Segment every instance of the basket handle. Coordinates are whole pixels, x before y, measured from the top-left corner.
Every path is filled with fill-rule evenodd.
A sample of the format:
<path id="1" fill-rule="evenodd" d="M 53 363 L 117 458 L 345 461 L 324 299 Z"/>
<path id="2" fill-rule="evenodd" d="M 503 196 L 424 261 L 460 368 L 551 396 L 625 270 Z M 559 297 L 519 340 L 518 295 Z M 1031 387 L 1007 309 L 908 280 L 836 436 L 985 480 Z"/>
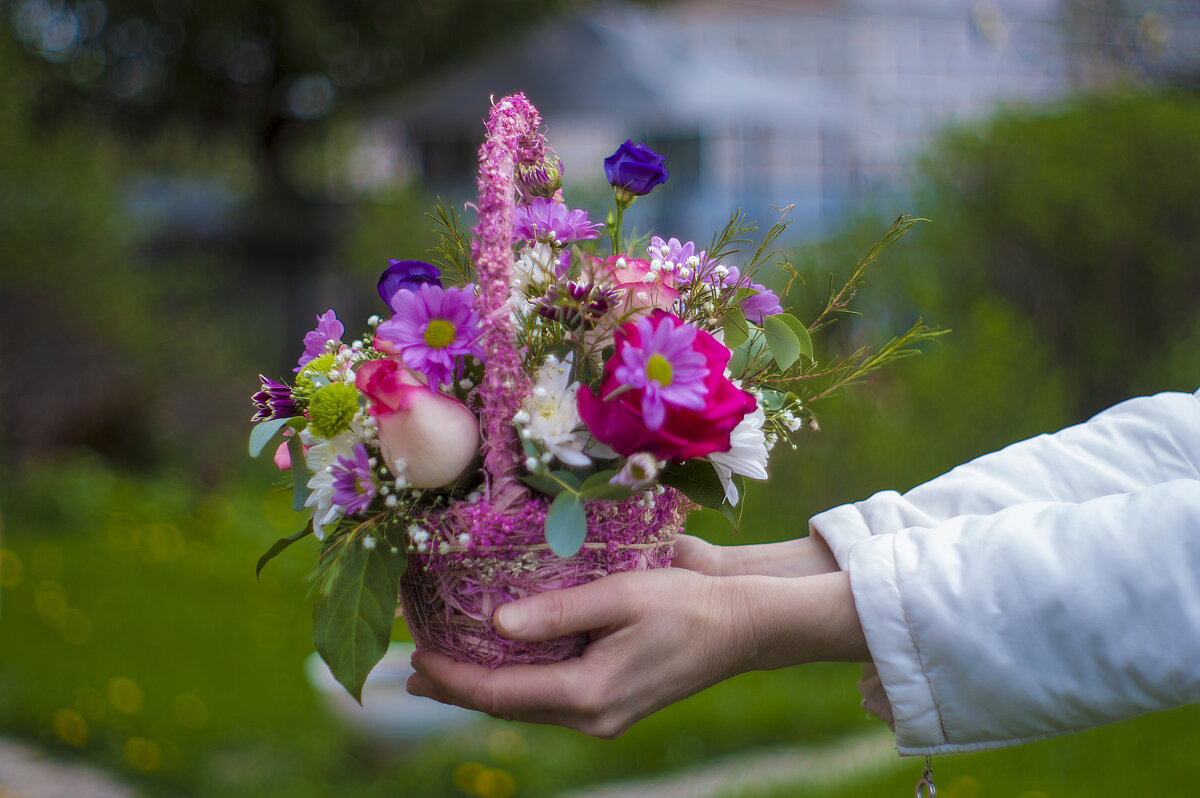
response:
<path id="1" fill-rule="evenodd" d="M 487 136 L 479 151 L 478 200 L 478 223 L 474 228 L 473 255 L 479 285 L 485 359 L 483 383 L 480 390 L 484 466 L 490 477 L 489 499 L 496 508 L 505 508 L 527 497 L 529 491 L 517 480 L 525 456 L 511 420 L 531 388 L 517 346 L 508 303 L 513 262 L 512 229 L 516 199 L 515 170 L 520 161 L 540 161 L 545 153 L 539 113 L 522 92 L 505 97 L 492 105 L 487 122 Z"/>

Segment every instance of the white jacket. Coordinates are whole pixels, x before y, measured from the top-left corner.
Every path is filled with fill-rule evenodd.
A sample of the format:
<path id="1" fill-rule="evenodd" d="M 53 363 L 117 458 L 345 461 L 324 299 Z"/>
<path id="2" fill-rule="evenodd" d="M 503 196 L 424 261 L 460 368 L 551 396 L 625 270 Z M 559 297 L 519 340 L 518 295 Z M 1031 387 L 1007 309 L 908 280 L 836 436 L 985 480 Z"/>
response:
<path id="1" fill-rule="evenodd" d="M 1080 730 L 1154 711 L 1200 701 L 1200 390 L 1196 394 L 1168 393 L 1126 401 L 1075 427 L 1018 443 L 959 467 L 902 495 L 891 490 L 817 515 L 809 522 L 849 573 L 856 606 L 879 678 L 865 682 L 865 705 L 893 721 L 900 754 L 962 752 L 1010 745 Z"/>

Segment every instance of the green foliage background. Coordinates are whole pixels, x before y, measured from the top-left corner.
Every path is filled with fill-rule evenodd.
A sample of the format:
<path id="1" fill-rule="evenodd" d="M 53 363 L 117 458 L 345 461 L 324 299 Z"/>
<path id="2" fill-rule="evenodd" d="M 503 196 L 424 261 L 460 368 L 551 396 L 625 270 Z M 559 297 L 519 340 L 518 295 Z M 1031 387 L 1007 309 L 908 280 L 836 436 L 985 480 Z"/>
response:
<path id="1" fill-rule="evenodd" d="M 205 796 L 548 795 L 580 785 L 687 769 L 710 757 L 765 746 L 830 744 L 878 728 L 857 710 L 854 667 L 822 666 L 739 677 L 646 720 L 617 742 L 596 741 L 562 730 L 484 722 L 452 736 L 400 748 L 360 737 L 328 716 L 302 677 L 301 662 L 311 649 L 303 545 L 272 563 L 256 584 L 254 560 L 274 539 L 303 526 L 264 470 L 242 462 L 247 396 L 264 361 L 285 362 L 277 331 L 286 317 L 268 281 L 241 274 L 218 254 L 147 257 L 144 234 L 119 206 L 123 181 L 146 166 L 126 147 L 88 130 L 46 134 L 20 113 L 31 88 L 6 40 L 0 47 L 0 187 L 0 322 L 10 350 L 1 399 L 0 732 L 31 739 L 59 754 L 105 765 L 152 795 Z M 919 317 L 954 331 L 927 351 L 818 408 L 824 431 L 802 435 L 797 452 L 777 452 L 771 484 L 752 486 L 743 531 L 736 537 L 712 516 L 697 514 L 691 529 L 723 543 L 743 543 L 799 536 L 812 513 L 887 488 L 906 489 L 980 453 L 1075 422 L 1128 395 L 1200 386 L 1200 201 L 1200 102 L 1191 94 L 1133 94 L 1081 100 L 1047 111 L 1005 113 L 981 125 L 949 132 L 924 159 L 912 195 L 791 256 L 803 272 L 799 316 L 821 304 L 828 275 L 845 275 L 899 209 L 930 218 L 887 254 L 857 302 L 865 316 L 843 321 L 817 342 L 819 358 L 881 341 Z M 1193 782 L 1189 752 L 1200 746 L 1200 714 L 1192 707 L 1069 738 L 939 761 L 939 796 L 1185 794 Z M 337 257 L 356 287 L 388 257 L 423 240 L 425 197 L 416 192 L 348 203 Z M 196 172 L 228 169 L 235 184 L 242 155 L 198 150 L 193 140 L 168 138 L 155 146 L 159 164 Z M 910 762 L 849 776 L 826 792 L 844 797 L 910 789 L 919 767 Z M 46 424 L 45 447 L 32 456 L 14 445 L 30 432 L 14 418 Z M 33 396 L 45 412 L 9 411 Z M 371 312 L 350 303 L 346 319 Z"/>

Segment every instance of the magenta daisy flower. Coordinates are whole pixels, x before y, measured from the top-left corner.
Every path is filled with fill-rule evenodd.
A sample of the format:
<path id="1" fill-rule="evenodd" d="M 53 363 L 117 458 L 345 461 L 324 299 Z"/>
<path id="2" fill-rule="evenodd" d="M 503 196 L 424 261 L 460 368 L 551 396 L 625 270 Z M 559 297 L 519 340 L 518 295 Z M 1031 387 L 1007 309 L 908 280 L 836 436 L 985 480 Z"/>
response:
<path id="1" fill-rule="evenodd" d="M 346 515 L 358 514 L 368 507 L 376 492 L 375 480 L 368 453 L 364 445 L 360 443 L 355 445 L 351 458 L 339 455 L 336 462 L 332 467 L 333 504 L 343 507 Z"/>
<path id="2" fill-rule="evenodd" d="M 590 222 L 585 209 L 569 210 L 566 205 L 549 199 L 538 197 L 531 204 L 518 206 L 514 211 L 513 222 L 513 236 L 515 241 L 543 241 L 563 244 L 581 240 L 598 238 L 604 225 Z"/>
<path id="3" fill-rule="evenodd" d="M 620 352 L 621 363 L 614 372 L 615 378 L 622 384 L 642 391 L 642 413 L 647 429 L 656 430 L 662 426 L 668 404 L 693 410 L 704 410 L 708 390 L 705 382 L 708 372 L 706 355 L 692 347 L 697 335 L 697 328 L 669 314 L 658 313 L 637 320 L 638 344 L 628 340 Z"/>
<path id="4" fill-rule="evenodd" d="M 457 288 L 443 288 L 435 285 L 421 284 L 416 292 L 404 288 L 393 295 L 391 303 L 394 314 L 392 319 L 379 325 L 377 337 L 394 345 L 405 365 L 426 377 L 432 390 L 437 390 L 441 384 L 453 382 L 462 372 L 464 357 L 473 356 L 481 360 L 485 357 L 480 344 L 482 332 L 473 292 Z"/>

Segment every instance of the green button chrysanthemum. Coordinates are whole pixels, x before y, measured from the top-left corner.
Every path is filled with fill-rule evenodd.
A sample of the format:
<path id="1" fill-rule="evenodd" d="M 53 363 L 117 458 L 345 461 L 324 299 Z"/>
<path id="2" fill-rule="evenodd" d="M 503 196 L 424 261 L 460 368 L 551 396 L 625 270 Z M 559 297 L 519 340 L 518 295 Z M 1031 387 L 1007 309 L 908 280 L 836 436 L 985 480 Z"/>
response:
<path id="1" fill-rule="evenodd" d="M 322 438 L 329 439 L 349 428 L 350 423 L 359 407 L 360 395 L 355 386 L 341 382 L 334 382 L 320 389 L 313 394 L 309 404 L 309 428 L 312 434 Z"/>

